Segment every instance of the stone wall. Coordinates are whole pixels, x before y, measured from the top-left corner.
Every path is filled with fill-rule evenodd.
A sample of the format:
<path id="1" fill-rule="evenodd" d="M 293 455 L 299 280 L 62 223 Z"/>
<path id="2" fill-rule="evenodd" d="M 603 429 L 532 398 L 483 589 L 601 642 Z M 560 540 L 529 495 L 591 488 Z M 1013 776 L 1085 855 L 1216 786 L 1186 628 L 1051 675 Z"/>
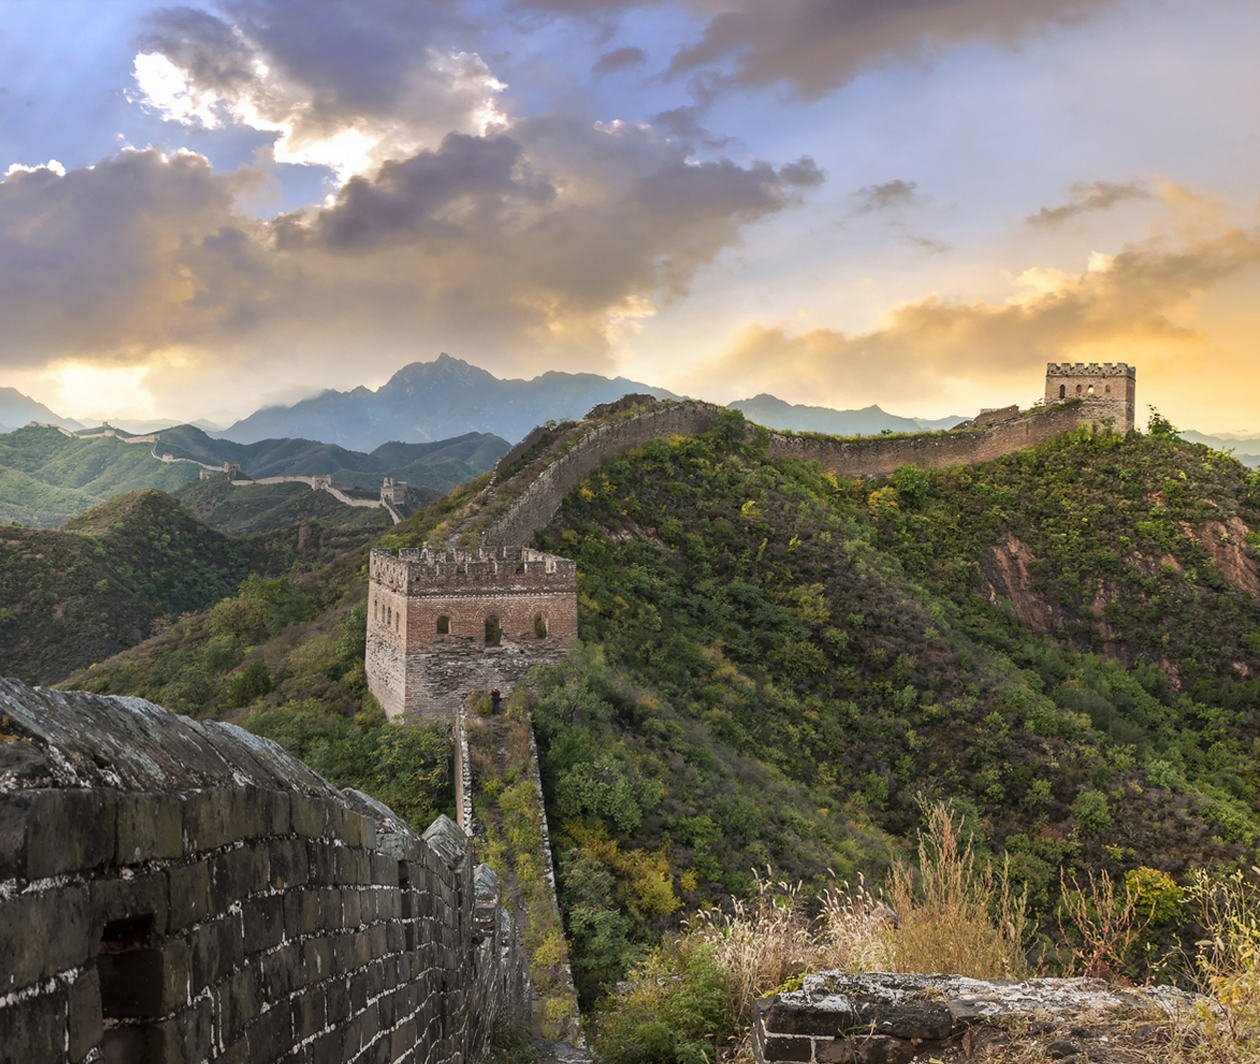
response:
<path id="1" fill-rule="evenodd" d="M 520 544 L 529 542 L 537 531 L 544 528 L 557 511 L 565 495 L 608 460 L 650 440 L 673 435 L 693 435 L 710 431 L 722 409 L 699 401 L 686 401 L 666 405 L 629 417 L 598 425 L 542 471 L 504 513 L 486 529 L 484 539 L 488 545 Z"/>
<path id="2" fill-rule="evenodd" d="M 1081 425 L 1102 423 L 1116 413 L 1108 404 L 1073 401 L 1053 404 L 1018 417 L 1002 411 L 1002 419 L 960 430 L 904 436 L 832 437 L 820 435 L 771 432 L 770 455 L 813 460 L 835 475 L 860 477 L 883 476 L 908 463 L 927 469 L 982 462 L 1026 448 Z M 510 507 L 487 528 L 484 537 L 486 544 L 526 543 L 552 520 L 565 496 L 606 461 L 654 438 L 702 433 L 711 430 L 722 408 L 694 400 L 670 405 L 596 427 L 540 473 Z"/>
<path id="3" fill-rule="evenodd" d="M 385 807 L 356 792 L 340 792 L 276 746 L 231 725 L 189 720 L 141 700 L 42 690 L 0 679 L 0 1059 L 24 1062 L 246 1062 L 471 1064 L 497 1026 L 527 1019 L 529 992 L 523 951 L 488 868 L 473 869 L 464 832 L 442 817 L 420 838 Z"/>
<path id="4" fill-rule="evenodd" d="M 753 1025 L 756 1064 L 905 1064 L 928 1060 L 945 1064 L 973 1060 L 995 1061 L 1018 1055 L 1020 1059 L 1126 1062 L 1173 1059 L 1169 1047 L 1174 1020 L 1206 1005 L 1205 1000 L 1169 987 L 1119 988 L 1098 979 L 1034 979 L 1021 982 L 980 980 L 948 975 L 825 972 L 804 977 L 802 990 L 769 996 L 757 1003 Z"/>
<path id="5" fill-rule="evenodd" d="M 775 433 L 771 434 L 770 451 L 772 456 L 789 456 L 804 460 L 817 461 L 821 468 L 838 476 L 867 477 L 888 475 L 901 466 L 913 464 L 923 469 L 937 469 L 954 465 L 979 463 L 1030 447 L 1092 421 L 1083 403 L 1067 402 L 1035 410 L 1023 416 L 975 428 L 905 436 L 881 436 L 850 438 Z"/>

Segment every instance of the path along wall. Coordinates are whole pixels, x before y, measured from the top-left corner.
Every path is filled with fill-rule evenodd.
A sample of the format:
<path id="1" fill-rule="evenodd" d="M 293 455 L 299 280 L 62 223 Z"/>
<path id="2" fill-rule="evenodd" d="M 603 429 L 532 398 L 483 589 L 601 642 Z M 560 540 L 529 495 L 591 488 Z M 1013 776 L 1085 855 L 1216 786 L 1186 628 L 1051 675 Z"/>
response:
<path id="1" fill-rule="evenodd" d="M 0 679 L 0 1060 L 7 1064 L 65 1061 L 141 1064 L 204 1061 L 311 1064 L 472 1064 L 496 1027 L 528 1020 L 529 989 L 524 954 L 489 867 L 473 868 L 464 833 L 443 816 L 419 837 L 382 805 L 355 791 L 340 792 L 273 744 L 228 724 L 189 720 L 139 699 L 47 691 Z"/>

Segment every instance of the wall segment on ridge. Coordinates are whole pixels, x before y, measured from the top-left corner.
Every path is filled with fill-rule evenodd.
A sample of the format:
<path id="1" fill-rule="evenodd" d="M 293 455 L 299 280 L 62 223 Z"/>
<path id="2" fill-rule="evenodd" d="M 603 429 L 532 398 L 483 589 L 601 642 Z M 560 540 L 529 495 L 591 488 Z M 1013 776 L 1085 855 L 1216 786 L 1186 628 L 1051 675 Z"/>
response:
<path id="1" fill-rule="evenodd" d="M 845 438 L 771 431 L 769 449 L 771 457 L 789 456 L 818 462 L 821 468 L 837 475 L 860 477 L 885 475 L 908 463 L 927 469 L 986 461 L 1029 447 L 1082 425 L 1102 424 L 1115 410 L 1077 401 L 1057 402 L 1026 414 L 976 428 L 903 436 L 873 436 Z M 485 530 L 484 541 L 489 544 L 527 543 L 554 518 L 565 496 L 605 462 L 652 439 L 711 431 L 723 409 L 697 400 L 668 405 L 596 427 L 541 472 L 510 507 Z"/>
<path id="2" fill-rule="evenodd" d="M 494 1026 L 527 1017 L 529 992 L 522 946 L 488 869 L 474 871 L 463 832 L 443 816 L 420 838 L 385 807 L 354 791 L 341 792 L 274 745 L 231 725 L 182 718 L 140 699 L 48 691 L 0 679 L 0 1060 L 37 1064 L 48 1062 L 292 1062 L 296 1064 L 467 1064 L 484 1047 Z"/>

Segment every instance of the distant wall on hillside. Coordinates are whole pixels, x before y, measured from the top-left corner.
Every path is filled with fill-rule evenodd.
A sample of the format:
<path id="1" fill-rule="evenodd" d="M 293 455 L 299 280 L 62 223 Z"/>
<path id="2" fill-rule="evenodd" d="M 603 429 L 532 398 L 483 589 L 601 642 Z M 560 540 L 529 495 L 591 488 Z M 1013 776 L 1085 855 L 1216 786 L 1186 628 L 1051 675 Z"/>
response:
<path id="1" fill-rule="evenodd" d="M 1071 401 L 1040 408 L 1024 415 L 974 428 L 905 436 L 878 436 L 847 438 L 773 432 L 770 437 L 769 454 L 815 461 L 824 469 L 837 475 L 858 477 L 886 475 L 907 463 L 926 469 L 981 462 L 1032 446 L 1081 425 L 1098 423 L 1098 410 L 1089 404 Z M 512 505 L 485 530 L 485 542 L 490 545 L 524 544 L 549 523 L 568 493 L 610 459 L 655 438 L 703 433 L 712 429 L 722 409 L 707 403 L 689 401 L 662 407 L 596 427 L 540 473 Z"/>
<path id="2" fill-rule="evenodd" d="M 287 1060 L 309 1064 L 467 1064 L 485 1047 L 495 1026 L 527 1019 L 530 994 L 523 951 L 489 868 L 473 869 L 464 833 L 443 816 L 420 838 L 385 807 L 354 791 L 341 792 L 274 745 L 233 726 L 178 717 L 139 699 L 40 690 L 0 679 L 0 1058 L 25 1064 L 219 1061 L 248 1064 Z"/>
<path id="3" fill-rule="evenodd" d="M 815 461 L 825 470 L 839 476 L 862 477 L 886 475 L 903 466 L 912 464 L 924 469 L 937 469 L 954 465 L 979 463 L 1030 447 L 1092 421 L 1082 403 L 1068 402 L 1035 410 L 1023 416 L 980 427 L 909 436 L 844 438 L 776 433 L 771 436 L 770 453 L 774 456 L 786 456 Z"/>

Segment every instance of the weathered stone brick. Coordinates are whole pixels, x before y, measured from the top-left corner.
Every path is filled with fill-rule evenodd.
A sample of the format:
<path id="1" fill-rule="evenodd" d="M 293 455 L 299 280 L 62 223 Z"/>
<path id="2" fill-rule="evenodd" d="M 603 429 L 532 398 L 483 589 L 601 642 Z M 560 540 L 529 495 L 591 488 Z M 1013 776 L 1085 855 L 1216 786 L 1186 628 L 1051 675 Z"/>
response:
<path id="1" fill-rule="evenodd" d="M 168 929 L 176 932 L 190 924 L 206 919 L 211 912 L 211 879 L 209 862 L 197 861 L 190 864 L 170 868 L 165 872 L 168 882 Z"/>
<path id="2" fill-rule="evenodd" d="M 75 1064 L 79 1064 L 100 1040 L 102 1032 L 101 988 L 97 971 L 93 968 L 88 968 L 79 973 L 68 989 L 68 1049 L 70 1060 Z M 0 1047 L 6 1043 L 0 1034 Z"/>
<path id="3" fill-rule="evenodd" d="M 177 859 L 183 854 L 183 812 L 181 802 L 174 797 L 151 793 L 119 795 L 117 824 L 117 859 L 120 864 L 135 864 L 152 859 Z"/>
<path id="4" fill-rule="evenodd" d="M 64 991 L 59 990 L 32 998 L 11 1006 L 0 1008 L 0 1054 L 13 1054 L 13 1064 L 57 1064 L 64 1060 L 67 1003 Z"/>
<path id="5" fill-rule="evenodd" d="M 68 885 L 34 894 L 23 894 L 4 902 L 3 918 L 0 922 L 0 994 L 15 990 L 68 969 L 81 966 L 94 954 L 99 937 L 99 928 L 91 915 L 87 888 L 77 884 Z"/>
<path id="6" fill-rule="evenodd" d="M 242 907 L 243 926 L 245 949 L 246 953 L 256 953 L 277 945 L 284 939 L 285 926 L 283 897 L 279 895 L 250 898 Z"/>
<path id="7" fill-rule="evenodd" d="M 308 880 L 308 859 L 306 845 L 301 839 L 273 839 L 269 844 L 269 857 L 270 879 L 273 888 L 282 889 L 303 885 Z"/>

